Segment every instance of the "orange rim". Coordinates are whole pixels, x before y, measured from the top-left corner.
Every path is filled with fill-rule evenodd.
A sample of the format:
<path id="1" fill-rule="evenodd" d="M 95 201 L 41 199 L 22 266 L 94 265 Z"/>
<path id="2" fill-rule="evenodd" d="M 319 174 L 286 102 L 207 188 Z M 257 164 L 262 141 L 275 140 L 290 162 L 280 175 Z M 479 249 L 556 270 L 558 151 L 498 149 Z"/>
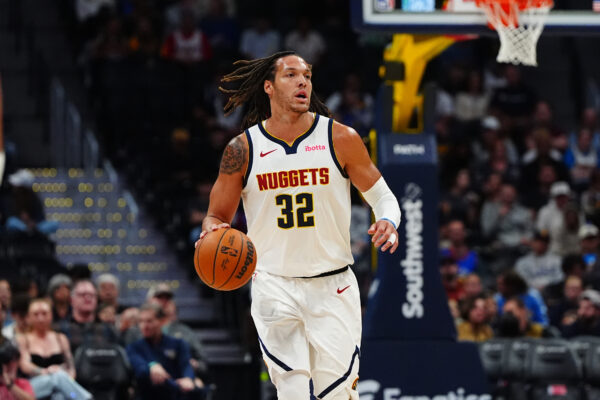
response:
<path id="1" fill-rule="evenodd" d="M 547 7 L 552 8 L 554 4 L 552 0 L 475 0 L 476 5 L 480 8 L 484 8 L 490 12 L 495 13 L 497 18 L 503 26 L 508 26 L 517 27 L 519 24 L 519 12 L 529 9 Z"/>

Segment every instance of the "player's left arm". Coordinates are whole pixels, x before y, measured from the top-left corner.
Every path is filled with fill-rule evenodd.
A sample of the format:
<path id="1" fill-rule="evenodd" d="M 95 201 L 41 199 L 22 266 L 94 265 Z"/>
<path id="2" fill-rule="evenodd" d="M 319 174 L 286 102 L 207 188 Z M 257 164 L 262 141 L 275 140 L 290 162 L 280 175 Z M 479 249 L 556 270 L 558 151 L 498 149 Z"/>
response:
<path id="1" fill-rule="evenodd" d="M 342 167 L 349 177 L 354 186 L 359 190 L 372 208 L 375 215 L 376 222 L 369 228 L 368 233 L 373 236 L 372 241 L 376 247 L 381 247 L 382 252 L 388 250 L 392 253 L 397 249 L 398 245 L 396 229 L 399 225 L 401 214 L 397 199 L 391 191 L 377 168 L 373 163 L 361 138 L 355 130 L 345 125 L 334 122 L 332 135 L 336 155 Z"/>

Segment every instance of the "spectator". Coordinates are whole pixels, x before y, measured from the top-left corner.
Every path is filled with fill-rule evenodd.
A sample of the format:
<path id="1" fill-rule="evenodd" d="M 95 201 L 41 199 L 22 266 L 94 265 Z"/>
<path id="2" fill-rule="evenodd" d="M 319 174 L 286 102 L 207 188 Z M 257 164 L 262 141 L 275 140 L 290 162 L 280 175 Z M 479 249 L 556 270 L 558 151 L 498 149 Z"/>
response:
<path id="1" fill-rule="evenodd" d="M 139 389 L 139 395 L 142 400 L 163 399 L 180 399 L 191 398 L 192 394 L 198 395 L 199 390 L 194 383 L 194 375 L 190 362 L 189 346 L 182 340 L 166 335 L 162 333 L 160 320 L 165 317 L 163 311 L 158 305 L 146 304 L 140 308 L 140 328 L 143 338 L 129 345 L 127 351 Z"/>
<path id="2" fill-rule="evenodd" d="M 569 338 L 582 335 L 600 336 L 600 294 L 597 290 L 589 289 L 583 292 L 579 298 L 579 304 L 577 312 L 577 316 L 575 320 L 569 324 L 565 324 L 561 326 L 563 335 L 565 338 Z"/>
<path id="3" fill-rule="evenodd" d="M 499 265 L 496 269 L 502 269 L 507 266 L 511 266 L 513 261 L 520 253 L 520 247 L 526 244 L 533 235 L 533 221 L 531 212 L 521 205 L 517 200 L 517 196 L 515 186 L 508 184 L 503 184 L 501 189 L 499 201 L 486 201 L 483 206 L 481 216 L 481 224 L 483 236 L 489 241 L 492 249 L 497 252 Z"/>
<path id="4" fill-rule="evenodd" d="M 548 307 L 548 313 L 551 326 L 560 327 L 572 323 L 576 317 L 578 307 L 579 299 L 583 291 L 583 283 L 580 277 L 574 275 L 569 277 L 564 281 L 563 288 L 562 298 L 557 302 Z"/>
<path id="5" fill-rule="evenodd" d="M 0 305 L 4 311 L 6 309 L 6 313 L 3 325 L 0 325 L 0 328 L 5 327 L 13 323 L 12 317 L 10 312 L 11 308 L 11 301 L 12 293 L 10 284 L 8 280 L 4 279 L 0 279 Z"/>
<path id="6" fill-rule="evenodd" d="M 207 38 L 201 30 L 196 27 L 195 22 L 195 18 L 193 12 L 186 8 L 181 10 L 181 20 L 180 27 L 168 36 L 162 48 L 161 53 L 164 58 L 186 65 L 198 64 L 212 59 L 212 49 Z"/>
<path id="7" fill-rule="evenodd" d="M 452 186 L 448 192 L 442 194 L 440 202 L 441 221 L 442 225 L 446 225 L 451 220 L 458 220 L 465 221 L 467 226 L 473 228 L 478 229 L 479 212 L 476 206 L 479 200 L 478 194 L 473 191 L 471 187 L 471 179 L 468 169 L 460 169 L 457 173 Z"/>
<path id="8" fill-rule="evenodd" d="M 445 289 L 448 300 L 452 302 L 458 302 L 464 295 L 464 289 L 462 280 L 459 277 L 459 267 L 455 260 L 447 254 L 442 253 L 440 261 L 440 273 L 444 289 Z"/>
<path id="9" fill-rule="evenodd" d="M 586 129 L 592 132 L 592 146 L 596 151 L 600 151 L 600 128 L 598 124 L 598 117 L 596 109 L 593 107 L 588 107 L 583 110 L 581 115 L 580 122 L 579 130 Z M 569 136 L 569 146 L 575 146 L 577 142 L 577 133 L 580 131 L 573 131 Z"/>
<path id="10" fill-rule="evenodd" d="M 117 313 L 114 305 L 107 303 L 102 303 L 98 308 L 98 320 L 103 323 L 113 326 L 115 326 L 116 322 L 116 317 Z"/>
<path id="11" fill-rule="evenodd" d="M 481 296 L 475 296 L 477 297 L 468 298 L 460 305 L 461 315 L 463 321 L 457 325 L 458 340 L 479 342 L 488 340 L 493 337 L 493 332 L 491 327 L 489 324 L 489 315 L 488 317 L 485 297 Z"/>
<path id="12" fill-rule="evenodd" d="M 277 52 L 280 48 L 280 44 L 281 40 L 280 35 L 276 30 L 272 29 L 270 20 L 266 17 L 262 16 L 257 19 L 254 23 L 254 27 L 246 29 L 242 33 L 240 44 L 240 51 L 245 58 L 250 59 L 254 59 L 266 57 Z"/>
<path id="13" fill-rule="evenodd" d="M 455 115 L 458 120 L 464 123 L 478 123 L 485 115 L 487 111 L 490 99 L 490 94 L 483 89 L 481 71 L 473 70 L 468 73 L 466 89 L 465 91 L 460 91 L 456 94 L 455 105 Z"/>
<path id="14" fill-rule="evenodd" d="M 227 5 L 225 1 L 221 0 L 211 0 L 207 14 L 202 19 L 200 25 L 202 30 L 207 36 L 211 47 L 217 52 L 223 54 L 224 57 L 237 51 L 237 45 L 239 38 L 239 27 L 236 19 L 227 13 Z"/>
<path id="15" fill-rule="evenodd" d="M 98 299 L 99 303 L 112 305 L 115 309 L 117 314 L 119 314 L 126 309 L 126 307 L 118 303 L 119 296 L 120 290 L 120 282 L 118 278 L 114 275 L 109 273 L 105 273 L 98 276 L 96 280 L 96 284 L 98 289 Z"/>
<path id="16" fill-rule="evenodd" d="M 126 346 L 135 341 L 139 340 L 141 337 L 141 333 L 138 328 L 139 318 L 139 309 L 135 307 L 130 307 L 123 311 L 120 315 L 117 321 L 116 325 L 118 329 L 120 343 Z"/>
<path id="17" fill-rule="evenodd" d="M 589 187 L 581 194 L 581 206 L 587 220 L 593 223 L 597 226 L 600 224 L 600 169 L 595 169 L 591 174 Z"/>
<path id="18" fill-rule="evenodd" d="M 129 53 L 127 39 L 123 31 L 122 23 L 118 16 L 112 16 L 104 27 L 102 32 L 97 36 L 93 43 L 90 44 L 89 49 L 92 59 L 113 62 L 123 60 Z"/>
<path id="19" fill-rule="evenodd" d="M 71 300 L 70 296 L 72 284 L 72 281 L 70 277 L 64 274 L 57 274 L 51 278 L 48 284 L 47 292 L 52 302 L 52 307 L 53 321 L 59 322 L 57 321 L 69 320 L 71 317 Z"/>
<path id="20" fill-rule="evenodd" d="M 2 374 L 0 378 L 0 399 L 7 400 L 35 400 L 34 390 L 28 380 L 17 376 L 19 364 L 20 354 L 19 350 L 10 342 L 3 342 L 0 346 L 0 365 L 2 370 Z"/>
<path id="21" fill-rule="evenodd" d="M 481 278 L 475 273 L 471 273 L 464 277 L 464 298 L 472 298 L 483 295 L 483 286 L 481 282 Z"/>
<path id="22" fill-rule="evenodd" d="M 448 223 L 447 228 L 447 234 L 449 241 L 449 246 L 445 251 L 449 257 L 455 260 L 459 267 L 458 275 L 465 275 L 473 272 L 477 269 L 478 263 L 477 253 L 469 248 L 466 243 L 466 235 L 464 223 L 459 220 L 455 220 Z"/>
<path id="23" fill-rule="evenodd" d="M 556 173 L 558 180 L 567 181 L 569 178 L 568 170 L 563 162 L 561 153 L 552 148 L 551 138 L 548 130 L 544 128 L 535 128 L 526 139 L 528 150 L 522 157 L 522 166 L 520 180 L 520 187 L 525 191 L 530 188 L 539 186 L 540 169 L 545 165 L 552 165 Z"/>
<path id="24" fill-rule="evenodd" d="M 600 242 L 599 234 L 600 232 L 598 228 L 593 224 L 584 224 L 579 229 L 578 236 L 580 240 L 580 251 L 586 266 L 586 270 L 591 270 L 598 260 L 598 253 Z"/>
<path id="25" fill-rule="evenodd" d="M 564 162 L 570 173 L 571 181 L 578 192 L 583 191 L 589 184 L 591 176 L 593 170 L 600 166 L 600 159 L 598 150 L 592 146 L 593 132 L 585 128 L 580 130 L 577 136 L 577 140 L 575 145 L 570 145 L 564 155 Z"/>
<path id="26" fill-rule="evenodd" d="M 11 302 L 11 313 L 13 317 L 13 323 L 7 326 L 2 329 L 2 336 L 8 339 L 15 344 L 17 344 L 17 337 L 26 333 L 28 329 L 27 316 L 29 308 L 30 298 L 28 294 L 24 293 L 20 293 L 15 295 Z"/>
<path id="27" fill-rule="evenodd" d="M 549 235 L 545 232 L 537 232 L 530 244 L 531 251 L 517 260 L 515 267 L 515 271 L 524 279 L 529 286 L 541 291 L 548 285 L 562 281 L 563 277 L 561 266 L 561 258 L 555 254 L 548 252 Z"/>
<path id="28" fill-rule="evenodd" d="M 519 158 L 517 150 L 513 142 L 508 138 L 501 137 L 500 132 L 501 127 L 500 122 L 497 118 L 491 115 L 487 115 L 481 121 L 480 130 L 480 134 L 477 139 L 472 141 L 471 149 L 474 159 L 474 165 L 479 166 L 487 164 L 491 157 L 491 151 L 493 150 L 495 143 L 499 140 L 503 143 L 506 150 L 506 154 L 509 164 L 516 165 L 519 163 Z"/>
<path id="29" fill-rule="evenodd" d="M 298 19 L 295 29 L 290 32 L 285 38 L 285 49 L 294 51 L 311 65 L 315 65 L 319 63 L 319 61 L 326 50 L 326 46 L 325 41 L 319 32 L 311 28 L 311 24 L 310 19 L 306 16 L 301 16 Z"/>
<path id="30" fill-rule="evenodd" d="M 50 234 L 55 232 L 58 228 L 58 224 L 54 221 L 46 221 L 43 206 L 37 194 L 32 189 L 33 175 L 29 170 L 22 169 L 9 176 L 8 180 L 12 187 L 11 197 L 8 199 L 6 228 L 10 231 L 25 232 L 39 232 L 43 234 Z"/>
<path id="31" fill-rule="evenodd" d="M 514 271 L 510 270 L 503 273 L 497 277 L 496 284 L 498 292 L 494 297 L 499 311 L 502 312 L 505 303 L 508 299 L 516 297 L 521 300 L 529 312 L 531 321 L 544 325 L 548 324 L 547 308 L 540 294 L 537 290 L 528 288 L 527 284 L 523 278 Z"/>
<path id="32" fill-rule="evenodd" d="M 96 288 L 92 282 L 88 280 L 81 280 L 74 283 L 71 293 L 72 316 L 70 321 L 64 321 L 57 324 L 60 331 L 65 334 L 69 341 L 74 353 L 81 344 L 91 344 L 118 343 L 118 338 L 116 332 L 112 326 L 99 321 L 96 314 L 97 308 L 97 292 Z"/>
<path id="33" fill-rule="evenodd" d="M 551 140 L 552 148 L 563 152 L 568 148 L 568 138 L 564 131 L 560 127 L 555 124 L 554 117 L 554 113 L 549 103 L 545 101 L 538 101 L 535 107 L 532 119 L 533 125 L 536 128 L 546 128 L 550 134 Z"/>
<path id="34" fill-rule="evenodd" d="M 164 283 L 160 283 L 148 292 L 147 298 L 150 303 L 159 305 L 164 313 L 164 317 L 161 321 L 162 331 L 165 334 L 185 341 L 190 347 L 191 363 L 197 375 L 205 378 L 208 369 L 205 361 L 205 356 L 203 347 L 199 337 L 191 328 L 178 320 L 176 305 L 174 299 L 174 293 L 168 284 Z"/>
<path id="35" fill-rule="evenodd" d="M 75 376 L 75 370 L 72 356 L 68 340 L 64 335 L 51 330 L 52 318 L 52 311 L 49 301 L 44 299 L 36 299 L 31 301 L 29 308 L 28 315 L 31 331 L 19 336 L 17 340 L 21 354 L 19 366 L 22 372 L 30 377 L 30 381 L 37 398 L 44 398 L 59 392 L 64 398 L 81 399 L 92 399 L 91 394 L 73 380 Z"/>
<path id="36" fill-rule="evenodd" d="M 515 127 L 519 128 L 524 126 L 528 123 L 527 119 L 532 115 L 536 101 L 536 95 L 531 88 L 523 83 L 521 71 L 519 67 L 508 64 L 504 68 L 504 74 L 507 84 L 505 87 L 501 87 L 495 90 L 490 105 L 491 109 L 499 113 L 507 122 L 507 126 L 511 128 Z"/>
<path id="37" fill-rule="evenodd" d="M 498 323 L 497 332 L 497 336 L 502 337 L 530 337 L 537 338 L 554 336 L 553 333 L 546 329 L 542 324 L 530 321 L 529 312 L 522 299 L 518 297 L 514 297 L 507 300 L 503 306 L 503 312 Z"/>
<path id="38" fill-rule="evenodd" d="M 572 276 L 575 276 L 579 278 L 587 284 L 586 268 L 583 257 L 578 254 L 569 254 L 562 259 L 561 267 L 564 277 L 568 278 Z M 564 288 L 566 280 L 553 284 L 547 285 L 543 293 L 543 297 L 548 306 L 554 305 L 561 301 L 564 297 Z"/>
<path id="39" fill-rule="evenodd" d="M 550 197 L 550 191 L 551 185 L 557 181 L 557 174 L 553 164 L 540 164 L 538 175 L 535 186 L 523 188 L 523 192 L 522 201 L 524 206 L 537 211 L 547 204 Z"/>
<path id="40" fill-rule="evenodd" d="M 327 106 L 336 120 L 353 126 L 360 135 L 365 136 L 372 127 L 374 100 L 372 96 L 363 90 L 362 85 L 362 81 L 359 75 L 355 73 L 348 73 L 345 78 L 342 90 L 334 92 L 326 101 Z"/>
<path id="41" fill-rule="evenodd" d="M 550 251 L 556 254 L 565 254 L 562 241 L 564 233 L 567 229 L 565 217 L 565 212 L 569 203 L 571 192 L 569 185 L 565 182 L 557 182 L 551 185 L 550 193 L 552 197 L 550 201 L 540 210 L 537 216 L 536 225 L 536 230 L 548 232 L 550 236 Z"/>
<path id="42" fill-rule="evenodd" d="M 128 42 L 129 52 L 131 55 L 136 56 L 142 59 L 152 59 L 158 56 L 160 47 L 160 43 L 158 38 L 156 35 L 151 19 L 147 17 L 139 17 L 135 23 L 135 29 L 132 36 L 130 37 Z"/>

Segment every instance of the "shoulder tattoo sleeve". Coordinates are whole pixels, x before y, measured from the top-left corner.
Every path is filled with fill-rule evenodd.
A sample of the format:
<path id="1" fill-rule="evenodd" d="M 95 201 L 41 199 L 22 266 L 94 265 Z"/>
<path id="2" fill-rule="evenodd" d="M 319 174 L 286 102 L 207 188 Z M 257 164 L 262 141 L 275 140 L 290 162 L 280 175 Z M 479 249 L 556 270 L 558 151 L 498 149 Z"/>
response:
<path id="1" fill-rule="evenodd" d="M 220 166 L 220 173 L 231 174 L 238 172 L 241 172 L 248 158 L 248 151 L 241 138 L 240 137 L 236 137 L 230 141 L 224 151 Z"/>

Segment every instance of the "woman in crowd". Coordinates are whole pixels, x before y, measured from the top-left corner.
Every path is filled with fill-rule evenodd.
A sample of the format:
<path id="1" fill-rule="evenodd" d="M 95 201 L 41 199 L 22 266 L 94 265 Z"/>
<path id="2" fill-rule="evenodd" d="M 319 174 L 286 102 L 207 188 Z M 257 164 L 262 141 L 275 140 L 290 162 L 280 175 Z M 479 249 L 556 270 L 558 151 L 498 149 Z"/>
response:
<path id="1" fill-rule="evenodd" d="M 487 340 L 493 337 L 493 331 L 489 323 L 488 308 L 486 302 L 486 298 L 482 295 L 471 297 L 472 298 L 466 298 L 460 306 L 460 310 L 463 321 L 457 325 L 458 337 L 459 340 L 477 341 L 477 342 Z"/>
<path id="2" fill-rule="evenodd" d="M 25 379 L 17 377 L 17 373 L 20 356 L 19 350 L 9 341 L 4 341 L 0 346 L 0 363 L 2 370 L 2 374 L 0 377 L 0 399 L 5 400 L 33 400 L 35 399 L 33 390 L 29 382 Z"/>
<path id="3" fill-rule="evenodd" d="M 37 399 L 52 395 L 53 400 L 62 396 L 66 399 L 92 399 L 91 394 L 74 381 L 75 371 L 69 343 L 65 335 L 56 332 L 51 329 L 52 319 L 52 312 L 50 302 L 44 299 L 36 299 L 29 304 L 28 319 L 30 330 L 17 338 L 18 344 L 21 351 L 20 365 L 21 371 L 29 377 Z"/>

